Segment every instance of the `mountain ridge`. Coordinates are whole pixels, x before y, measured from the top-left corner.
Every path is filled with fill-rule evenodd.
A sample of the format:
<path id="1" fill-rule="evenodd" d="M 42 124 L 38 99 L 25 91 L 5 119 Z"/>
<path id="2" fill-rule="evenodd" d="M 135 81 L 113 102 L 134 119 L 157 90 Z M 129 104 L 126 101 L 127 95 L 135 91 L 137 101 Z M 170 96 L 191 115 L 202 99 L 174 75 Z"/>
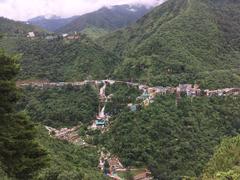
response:
<path id="1" fill-rule="evenodd" d="M 217 70 L 225 70 L 238 69 L 239 65 L 240 49 L 238 45 L 240 32 L 239 30 L 240 24 L 236 19 L 230 19 L 229 15 L 240 17 L 240 7 L 237 1 L 232 1 L 227 4 L 223 1 L 217 3 L 207 0 L 198 1 L 194 0 L 181 0 L 177 1 L 169 0 L 149 12 L 135 24 L 125 29 L 119 30 L 99 39 L 97 42 L 107 49 L 112 51 L 122 58 L 122 63 L 115 71 L 115 77 L 122 79 L 129 79 L 147 81 L 147 82 L 168 85 L 187 82 L 197 82 L 203 84 L 208 84 L 206 78 L 202 78 L 203 73 L 208 72 L 207 76 L 211 76 L 212 81 L 216 81 L 216 79 L 223 79 L 223 75 L 214 73 Z M 229 75 L 228 73 L 228 78 L 232 78 L 236 85 L 240 83 L 240 78 L 239 74 Z M 228 26 L 224 25 L 228 22 Z"/>
<path id="2" fill-rule="evenodd" d="M 50 18 L 43 15 L 44 16 L 40 16 L 33 18 L 29 19 L 27 22 L 27 23 L 32 24 L 36 26 L 38 26 L 49 31 L 53 32 L 57 29 L 69 23 L 78 17 L 79 16 L 74 16 L 67 18 L 62 18 L 58 16 L 54 15 L 53 19 L 51 16 Z"/>
<path id="3" fill-rule="evenodd" d="M 111 31 L 120 28 L 122 28 L 134 22 L 141 17 L 150 10 L 144 6 L 117 5 L 119 6 L 105 7 L 104 7 L 96 11 L 79 16 L 79 17 L 64 27 L 58 29 L 56 32 L 63 33 L 67 33 L 75 31 L 82 31 L 87 27 L 94 27 L 104 29 L 108 31 L 110 30 Z"/>
<path id="4" fill-rule="evenodd" d="M 11 20 L 3 17 L 0 17 L 0 25 L 1 23 L 0 29 L 0 33 L 3 35 L 17 35 L 26 36 L 28 32 L 33 31 L 37 33 L 46 33 L 46 31 L 36 26 L 27 24 L 25 23 L 24 22 Z"/>

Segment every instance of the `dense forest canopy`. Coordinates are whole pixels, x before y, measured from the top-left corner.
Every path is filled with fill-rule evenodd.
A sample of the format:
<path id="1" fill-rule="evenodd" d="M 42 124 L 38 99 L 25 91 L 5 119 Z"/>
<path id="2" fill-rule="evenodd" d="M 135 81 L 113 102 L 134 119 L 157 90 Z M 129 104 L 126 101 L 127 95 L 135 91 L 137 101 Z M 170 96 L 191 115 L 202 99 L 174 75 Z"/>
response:
<path id="1" fill-rule="evenodd" d="M 97 45 L 85 36 L 81 36 L 81 40 L 72 42 L 66 42 L 63 40 L 56 40 L 50 41 L 44 40 L 33 40 L 19 41 L 19 43 L 17 51 L 22 53 L 22 68 L 19 75 L 19 79 L 48 79 L 52 81 L 63 81 L 93 79 L 104 79 L 110 77 L 114 69 L 119 62 L 118 58 L 113 54 L 106 51 L 104 49 Z"/>
<path id="2" fill-rule="evenodd" d="M 219 88 L 235 86 L 236 87 L 240 85 L 239 62 L 240 55 L 239 50 L 240 25 L 238 20 L 240 16 L 240 6 L 237 1 L 183 0 L 169 0 L 154 9 L 128 28 L 122 29 L 98 39 L 96 43 L 82 35 L 78 41 L 74 42 L 67 42 L 63 40 L 55 40 L 51 41 L 43 39 L 27 40 L 15 40 L 11 38 L 4 39 L 0 46 L 22 54 L 22 69 L 19 76 L 20 79 L 49 79 L 55 81 L 114 78 L 115 79 L 138 81 L 150 84 L 167 86 L 182 83 L 198 83 L 204 88 Z"/>
<path id="3" fill-rule="evenodd" d="M 205 168 L 203 176 L 202 175 L 203 180 L 218 179 L 226 179 L 230 178 L 235 179 L 239 179 L 240 177 L 239 159 L 240 157 L 240 139 L 239 134 L 238 136 L 231 138 L 227 138 L 223 140 L 211 159 Z"/>
<path id="4" fill-rule="evenodd" d="M 80 33 L 79 39 L 71 40 L 58 37 L 49 41 L 45 37 L 45 32 L 35 27 L 22 23 L 0 18 L 0 33 L 4 35 L 0 42 L 0 47 L 6 49 L 7 54 L 13 54 L 17 56 L 7 55 L 1 51 L 0 58 L 0 176 L 9 179 L 37 179 L 41 180 L 84 179 L 96 180 L 106 179 L 97 168 L 101 150 L 104 149 L 119 157 L 124 166 L 128 168 L 150 169 L 153 178 L 167 180 L 187 178 L 214 179 L 239 179 L 239 160 L 240 96 L 219 96 L 209 97 L 205 96 L 191 97 L 184 95 L 177 100 L 175 95 L 160 95 L 147 107 L 141 106 L 137 99 L 143 92 L 137 87 L 129 86 L 125 84 L 115 84 L 107 86 L 105 95 L 112 97 L 106 101 L 99 102 L 99 87 L 87 85 L 80 88 L 69 86 L 61 88 L 26 88 L 18 91 L 15 84 L 15 80 L 48 80 L 54 82 L 111 79 L 136 82 L 157 86 L 176 86 L 181 83 L 199 84 L 202 89 L 212 89 L 232 87 L 240 87 L 240 2 L 233 0 L 169 0 L 148 13 L 135 24 L 127 28 L 118 30 L 95 41 Z M 51 137 L 44 127 L 46 125 L 57 128 L 70 127 L 81 125 L 78 135 L 89 140 L 87 148 L 64 141 L 60 141 Z M 105 104 L 106 114 L 112 116 L 105 131 L 89 129 L 99 110 Z M 38 35 L 34 38 L 27 38 L 26 33 L 33 30 Z M 128 104 L 136 104 L 138 108 L 131 111 Z M 19 66 L 16 57 L 21 58 Z"/>
<path id="5" fill-rule="evenodd" d="M 0 160 L 2 175 L 17 179 L 24 180 L 32 179 L 36 174 L 41 169 L 46 166 L 47 162 L 47 153 L 45 149 L 36 141 L 36 129 L 33 124 L 30 120 L 28 116 L 22 112 L 18 112 L 16 109 L 16 104 L 19 98 L 19 93 L 16 87 L 15 80 L 14 80 L 19 70 L 19 66 L 15 57 L 11 57 L 6 55 L 3 51 L 0 51 Z"/>
<path id="6" fill-rule="evenodd" d="M 162 5 L 156 8 L 137 22 L 136 24 L 128 28 L 121 30 L 99 39 L 98 42 L 108 49 L 110 49 L 121 57 L 123 62 L 115 70 L 114 74 L 116 78 L 140 80 L 155 84 L 174 85 L 180 83 L 193 82 L 197 81 L 207 87 L 213 84 L 217 87 L 228 85 L 236 86 L 240 84 L 239 73 L 239 50 L 240 25 L 238 20 L 240 16 L 240 9 L 239 2 L 235 1 L 185 0 L 168 0 Z M 226 81 L 231 80 L 231 82 Z"/>
<path id="7" fill-rule="evenodd" d="M 28 25 L 24 23 L 20 22 L 15 22 L 17 21 L 10 20 L 6 18 L 0 17 L 0 22 L 1 24 L 0 29 L 0 33 L 3 35 L 12 36 L 10 37 L 18 36 L 16 37 L 21 36 L 19 37 L 23 36 L 26 37 L 28 32 L 34 32 L 39 34 L 43 34 L 47 32 L 46 31 L 38 27 L 36 27 L 32 25 Z"/>
<path id="8" fill-rule="evenodd" d="M 102 143 L 122 158 L 123 163 L 127 166 L 147 166 L 158 179 L 176 179 L 185 176 L 196 177 L 200 176 L 204 167 L 213 154 L 215 148 L 224 136 L 234 136 L 239 133 L 240 114 L 240 101 L 239 97 L 235 98 L 229 97 L 214 97 L 210 98 L 206 97 L 201 97 L 192 99 L 184 96 L 176 107 L 175 97 L 169 96 L 161 96 L 152 104 L 146 108 L 136 112 L 131 112 L 125 111 L 115 117 L 111 129 L 102 138 L 96 137 Z"/>
<path id="9" fill-rule="evenodd" d="M 40 89 L 28 88 L 23 91 L 23 95 L 21 99 L 18 103 L 18 108 L 21 109 L 26 110 L 35 122 L 40 122 L 47 126 L 56 127 L 68 127 L 75 126 L 80 124 L 84 124 L 88 125 L 95 117 L 98 110 L 98 93 L 96 88 L 89 85 L 80 88 L 69 87 L 48 89 L 38 90 Z"/>

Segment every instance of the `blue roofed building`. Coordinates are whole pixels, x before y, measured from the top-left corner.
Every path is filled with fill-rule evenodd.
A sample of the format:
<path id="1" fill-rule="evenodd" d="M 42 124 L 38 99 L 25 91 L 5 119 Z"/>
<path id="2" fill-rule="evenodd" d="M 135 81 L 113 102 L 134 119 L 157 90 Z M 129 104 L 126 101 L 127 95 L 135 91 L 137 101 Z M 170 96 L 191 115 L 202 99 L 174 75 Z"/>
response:
<path id="1" fill-rule="evenodd" d="M 107 123 L 103 120 L 96 120 L 96 126 L 105 126 L 106 124 Z"/>

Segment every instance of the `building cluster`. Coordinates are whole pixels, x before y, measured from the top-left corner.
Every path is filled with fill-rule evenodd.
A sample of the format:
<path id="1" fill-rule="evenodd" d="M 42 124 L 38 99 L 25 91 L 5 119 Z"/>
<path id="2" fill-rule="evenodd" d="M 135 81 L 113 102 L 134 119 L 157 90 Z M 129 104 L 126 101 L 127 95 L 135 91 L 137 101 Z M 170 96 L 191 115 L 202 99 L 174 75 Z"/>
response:
<path id="1" fill-rule="evenodd" d="M 233 96 L 240 95 L 240 88 L 224 88 L 226 89 L 211 90 L 204 90 L 204 94 L 207 96 L 227 96 L 231 95 Z"/>
<path id="2" fill-rule="evenodd" d="M 158 95 L 172 94 L 176 94 L 177 100 L 183 95 L 190 96 L 188 97 L 205 96 L 209 96 L 207 97 L 216 96 L 228 96 L 232 95 L 233 96 L 240 95 L 240 88 L 229 88 L 213 90 L 201 90 L 199 86 L 200 85 L 194 84 L 195 85 L 189 84 L 180 84 L 176 87 L 165 87 L 159 86 L 155 87 L 151 87 L 144 85 L 139 85 L 139 90 L 143 91 L 142 95 L 137 98 L 137 101 L 139 101 L 141 105 L 145 107 L 154 102 L 154 98 Z M 128 108 L 129 107 L 131 111 L 136 111 L 136 107 L 140 106 L 138 105 L 140 104 L 128 104 Z"/>
<path id="3" fill-rule="evenodd" d="M 27 38 L 31 39 L 42 38 L 46 39 L 47 40 L 61 39 L 68 40 L 77 40 L 81 38 L 81 35 L 79 33 L 75 32 L 72 34 L 61 34 L 63 35 L 52 34 L 38 35 L 34 32 L 28 32 L 27 34 Z"/>
<path id="4" fill-rule="evenodd" d="M 94 81 L 87 81 L 71 82 L 49 82 L 48 80 L 44 80 L 38 81 L 39 80 L 34 81 L 34 80 L 32 81 L 17 81 L 17 87 L 23 87 L 21 88 L 28 87 L 29 87 L 41 89 L 45 89 L 58 87 L 62 88 L 60 87 L 70 86 L 74 87 L 83 86 L 87 84 L 92 84 L 90 83 L 94 84 L 96 82 Z"/>
<path id="5" fill-rule="evenodd" d="M 72 87 L 83 86 L 89 84 L 95 85 L 98 86 L 104 82 L 111 84 L 115 83 L 115 81 L 109 80 L 88 80 L 72 82 L 51 82 L 47 80 L 20 80 L 16 82 L 17 87 L 23 88 L 26 87 L 39 88 L 39 89 L 59 87 L 72 86 Z M 111 98 L 109 97 L 105 97 L 103 93 L 105 93 L 105 90 L 104 92 L 100 92 L 100 97 L 105 100 L 107 98 Z"/>
<path id="6" fill-rule="evenodd" d="M 99 164 L 98 166 L 100 170 L 104 172 L 104 174 L 114 179 L 119 179 L 118 175 L 117 177 L 117 172 L 119 172 L 126 171 L 126 167 L 125 169 L 124 167 L 117 156 L 113 156 L 108 152 L 105 153 L 103 152 L 102 151 L 99 160 Z"/>
<path id="7" fill-rule="evenodd" d="M 55 138 L 60 140 L 64 140 L 74 144 L 81 145 L 87 145 L 85 141 L 81 139 L 79 135 L 78 136 L 78 131 L 80 127 L 81 126 L 76 126 L 72 128 L 64 128 L 58 129 L 60 130 L 51 127 L 45 126 L 49 133 L 49 135 Z"/>
<path id="8" fill-rule="evenodd" d="M 100 170 L 104 172 L 104 174 L 111 178 L 115 180 L 121 180 L 117 173 L 120 172 L 124 172 L 136 170 L 137 169 L 128 169 L 124 167 L 117 156 L 112 155 L 108 152 L 105 153 L 103 152 L 102 151 L 99 160 L 99 164 L 98 166 Z M 151 176 L 151 172 L 147 169 L 145 169 L 137 174 L 132 178 L 135 180 L 150 180 L 154 178 Z"/>
<path id="9" fill-rule="evenodd" d="M 194 96 L 192 97 L 196 96 L 200 96 L 201 94 L 201 88 L 200 90 L 199 85 L 195 84 L 196 85 L 188 84 L 179 84 L 178 88 L 177 86 L 176 89 L 176 93 L 181 95 L 182 94 L 186 94 L 188 96 Z"/>
<path id="10" fill-rule="evenodd" d="M 111 99 L 113 95 L 111 94 L 107 96 L 106 95 L 105 93 L 107 85 L 110 85 L 115 83 L 115 81 L 111 80 L 103 80 L 101 81 L 95 81 L 95 84 L 99 86 L 103 84 L 99 91 L 99 98 L 100 102 L 99 107 L 99 112 L 97 116 L 96 115 L 96 120 L 94 120 L 92 126 L 90 126 L 90 129 L 97 130 L 95 129 L 99 129 L 103 131 L 104 131 L 107 126 L 108 125 L 110 116 L 108 116 L 105 112 L 106 103 Z M 102 108 L 100 107 L 103 106 Z"/>
<path id="11" fill-rule="evenodd" d="M 140 90 L 144 93 L 136 99 L 138 100 L 136 101 L 142 101 L 142 103 L 145 107 L 154 102 L 154 98 L 158 95 L 171 94 L 175 93 L 176 89 L 177 88 L 169 87 L 164 87 L 160 86 L 154 87 L 150 87 L 143 85 L 139 85 L 139 90 Z"/>

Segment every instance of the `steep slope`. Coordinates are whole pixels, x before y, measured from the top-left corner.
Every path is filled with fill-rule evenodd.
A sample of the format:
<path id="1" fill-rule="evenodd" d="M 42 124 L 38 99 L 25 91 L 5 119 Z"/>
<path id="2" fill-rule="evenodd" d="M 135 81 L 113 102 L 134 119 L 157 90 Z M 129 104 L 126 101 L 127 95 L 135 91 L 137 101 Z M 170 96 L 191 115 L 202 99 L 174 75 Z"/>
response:
<path id="1" fill-rule="evenodd" d="M 104 79 L 109 77 L 119 62 L 118 58 L 113 54 L 108 52 L 94 43 L 86 37 L 81 36 L 81 40 L 73 41 L 58 40 L 48 41 L 44 39 L 29 40 L 27 39 L 21 39 L 17 41 L 17 52 L 22 54 L 21 67 L 19 78 L 22 79 L 48 79 L 52 81 L 84 80 L 89 79 Z"/>
<path id="2" fill-rule="evenodd" d="M 99 138 L 101 143 L 108 147 L 111 152 L 118 155 L 126 166 L 148 167 L 151 171 L 153 176 L 157 179 L 171 180 L 174 179 L 184 179 L 183 176 L 196 177 L 200 176 L 207 163 L 212 156 L 215 148 L 223 137 L 235 135 L 240 132 L 239 126 L 240 106 L 240 97 L 202 97 L 196 98 L 182 97 L 177 107 L 176 104 L 176 97 L 164 95 L 157 98 L 154 103 L 147 107 L 135 112 L 131 112 L 126 110 L 122 112 L 111 121 L 111 128 L 104 136 Z M 216 170 L 225 170 L 238 161 L 233 158 L 230 163 L 232 165 L 225 164 L 226 168 L 222 168 L 221 162 L 217 165 Z M 212 162 L 208 168 L 212 169 Z M 236 157 L 240 153 L 236 152 Z"/>
<path id="3" fill-rule="evenodd" d="M 36 122 L 40 122 L 45 125 L 56 128 L 63 127 L 70 127 L 75 126 L 81 124 L 89 125 L 90 121 L 94 119 L 98 108 L 98 97 L 96 89 L 90 86 L 85 86 L 77 89 L 66 87 L 62 89 L 55 88 L 51 89 L 42 89 L 28 88 L 23 91 L 23 95 L 18 104 L 18 109 L 24 110 L 28 113 L 32 120 Z"/>
<path id="4" fill-rule="evenodd" d="M 38 174 L 37 180 L 47 180 L 54 179 L 61 180 L 59 179 L 74 180 L 86 179 L 97 180 L 107 180 L 97 168 L 98 162 L 98 155 L 96 147 L 83 147 L 76 145 L 68 143 L 69 142 L 60 141 L 49 136 L 48 131 L 42 126 L 38 126 L 38 140 L 44 148 L 48 150 L 49 156 L 49 163 L 47 167 Z"/>
<path id="5" fill-rule="evenodd" d="M 80 39 L 76 40 L 67 40 L 60 38 L 53 40 L 46 40 L 43 34 L 34 39 L 26 38 L 27 32 L 32 31 L 37 32 L 38 29 L 31 25 L 27 25 L 23 23 L 12 21 L 7 19 L 3 19 L 5 23 L 1 24 L 1 31 L 3 36 L 0 40 L 0 48 L 2 48 L 9 54 L 15 54 L 20 55 L 19 57 L 21 65 L 21 69 L 18 78 L 21 79 L 48 79 L 52 81 L 82 80 L 89 79 L 104 79 L 110 77 L 116 67 L 119 63 L 119 58 L 112 53 L 107 51 L 95 43 L 84 35 L 81 35 Z M 46 32 L 39 30 L 39 33 Z"/>
<path id="6" fill-rule="evenodd" d="M 68 18 L 63 18 L 54 16 L 49 18 L 47 18 L 44 16 L 39 16 L 28 20 L 27 22 L 30 24 L 40 27 L 47 30 L 51 32 L 53 32 L 58 29 L 64 26 L 72 21 L 78 17 L 76 16 L 75 16 Z"/>
<path id="7" fill-rule="evenodd" d="M 240 169 L 239 165 L 240 159 L 240 136 L 236 136 L 238 137 L 224 139 L 221 144 L 217 149 L 214 155 L 211 159 L 206 168 L 202 179 L 204 180 L 219 179 L 239 179 L 240 177 Z"/>
<path id="8" fill-rule="evenodd" d="M 82 31 L 87 28 L 93 28 L 102 29 L 106 31 L 109 31 L 124 27 L 136 21 L 137 20 L 149 11 L 149 9 L 144 6 L 139 6 L 121 5 L 117 5 L 119 6 L 115 6 L 108 8 L 109 7 L 104 7 L 100 9 L 97 11 L 83 15 L 79 17 L 70 23 L 63 27 L 57 30 L 56 32 L 67 33 L 77 31 Z"/>
<path id="9" fill-rule="evenodd" d="M 134 25 L 126 29 L 118 31 L 110 35 L 100 39 L 98 42 L 103 45 L 106 49 L 110 49 L 121 57 L 123 61 L 121 65 L 115 72 L 115 78 L 140 80 L 149 82 L 154 84 L 175 85 L 181 82 L 198 82 L 207 88 L 212 82 L 216 88 L 225 83 L 236 86 L 240 84 L 240 77 L 238 69 L 240 64 L 239 60 L 240 56 L 239 40 L 240 34 L 240 23 L 238 20 L 240 17 L 240 3 L 237 1 L 229 1 L 223 0 L 219 1 L 201 0 L 169 0 L 156 8 L 141 19 Z M 216 83 L 220 78 L 222 81 Z"/>
<path id="10" fill-rule="evenodd" d="M 45 31 L 39 28 L 32 25 L 28 25 L 22 22 L 19 22 L 11 20 L 6 18 L 0 17 L 0 34 L 4 35 L 17 36 L 26 36 L 28 32 L 34 31 L 36 33 L 44 33 Z"/>

